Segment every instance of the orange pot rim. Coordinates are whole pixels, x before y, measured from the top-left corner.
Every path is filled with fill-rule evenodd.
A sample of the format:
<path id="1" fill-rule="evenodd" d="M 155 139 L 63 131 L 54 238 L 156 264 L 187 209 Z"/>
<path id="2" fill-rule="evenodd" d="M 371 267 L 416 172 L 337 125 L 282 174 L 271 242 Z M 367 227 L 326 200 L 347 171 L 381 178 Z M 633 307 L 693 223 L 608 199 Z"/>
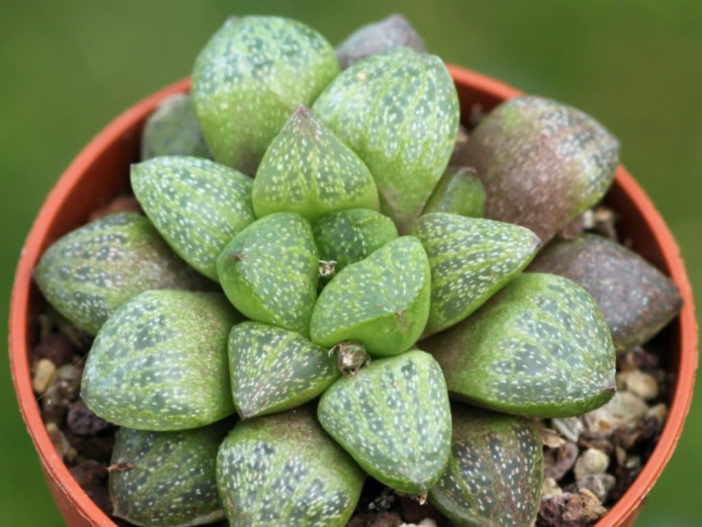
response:
<path id="1" fill-rule="evenodd" d="M 12 377 L 22 415 L 39 455 L 45 474 L 58 488 L 87 524 L 111 527 L 117 526 L 87 495 L 72 476 L 48 436 L 31 383 L 27 333 L 32 272 L 41 255 L 42 248 L 49 226 L 55 222 L 60 205 L 77 185 L 86 170 L 106 147 L 123 136 L 130 125 L 150 114 L 166 96 L 188 91 L 190 83 L 187 77 L 145 98 L 116 118 L 89 143 L 72 162 L 51 191 L 41 208 L 28 235 L 19 260 L 12 291 L 9 322 L 9 346 Z M 679 319 L 680 327 L 680 357 L 675 388 L 667 419 L 659 440 L 641 472 L 623 496 L 594 527 L 612 527 L 621 525 L 635 513 L 659 476 L 672 454 L 679 438 L 691 403 L 697 365 L 697 326 L 691 287 L 675 240 L 651 201 L 623 166 L 618 166 L 616 180 L 643 215 L 656 243 L 660 247 L 672 278 L 680 290 L 684 303 Z M 469 85 L 500 99 L 506 99 L 521 95 L 522 91 L 492 78 L 457 66 L 449 65 L 449 70 L 456 84 Z"/>

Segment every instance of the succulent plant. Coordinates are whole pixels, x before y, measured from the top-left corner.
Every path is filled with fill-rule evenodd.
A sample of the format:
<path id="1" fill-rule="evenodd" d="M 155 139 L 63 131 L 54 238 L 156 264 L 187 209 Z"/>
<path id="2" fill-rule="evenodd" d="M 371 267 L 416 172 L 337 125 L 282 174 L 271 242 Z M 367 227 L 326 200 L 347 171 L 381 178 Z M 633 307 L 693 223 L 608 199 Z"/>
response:
<path id="1" fill-rule="evenodd" d="M 448 462 L 451 432 L 451 417 L 445 382 L 439 364 L 428 354 L 418 349 L 397 356 L 375 361 L 355 376 L 346 377 L 333 384 L 322 396 L 318 409 L 319 421 L 324 428 L 369 474 L 390 487 L 413 495 L 424 495 L 436 483 Z"/>
<path id="2" fill-rule="evenodd" d="M 316 345 L 300 334 L 276 327 L 254 322 L 243 322 L 232 327 L 228 344 L 233 400 L 239 414 L 243 419 L 275 412 L 298 406 L 320 395 L 339 375 L 335 358 L 323 347 Z"/>
<path id="3" fill-rule="evenodd" d="M 276 325 L 305 335 L 309 334 L 309 324 L 317 293 L 318 256 L 311 229 L 308 223 L 295 212 L 282 212 L 267 216 L 256 221 L 235 236 L 218 257 L 217 268 L 220 281 L 225 293 L 234 306 L 246 316 L 255 321 Z"/>
<path id="4" fill-rule="evenodd" d="M 458 526 L 465 527 L 530 527 L 534 525 L 539 508 L 543 475 L 542 444 L 539 424 L 535 421 L 455 404 L 452 407 L 453 428 L 450 459 L 447 468 L 436 485 L 429 491 L 430 502 Z"/>
<path id="5" fill-rule="evenodd" d="M 485 216 L 489 218 L 522 225 L 534 231 L 544 244 L 576 217 L 601 199 L 613 180 L 618 161 L 619 143 L 606 129 L 591 117 L 573 108 L 549 99 L 528 95 L 510 99 L 501 104 L 483 119 L 471 135 L 464 152 L 465 164 L 475 168 L 486 189 Z"/>
<path id="6" fill-rule="evenodd" d="M 253 206 L 257 216 L 261 217 L 274 212 L 295 211 L 310 221 L 329 212 L 353 208 L 379 209 L 377 186 L 369 170 L 356 154 L 331 133 L 317 117 L 305 106 L 300 106 L 291 116 L 281 131 L 273 140 L 266 152 L 256 173 L 252 193 Z"/>
<path id="7" fill-rule="evenodd" d="M 596 301 L 608 324 L 614 343 L 619 351 L 643 344 L 676 316 L 682 305 L 680 293 L 672 280 L 642 258 L 620 244 L 597 235 L 585 234 L 574 240 L 554 240 L 531 264 L 529 271 L 554 273 L 570 279 L 584 287 Z"/>
<path id="8" fill-rule="evenodd" d="M 312 408 L 303 407 L 289 412 L 239 422 L 220 447 L 217 459 L 217 477 L 221 498 L 231 527 L 268 527 L 273 524 L 318 527 L 340 527 L 346 524 L 359 498 L 364 478 L 363 473 L 349 456 L 329 438 L 316 421 Z"/>
<path id="9" fill-rule="evenodd" d="M 131 183 L 134 192 L 145 212 L 159 232 L 174 250 L 194 268 L 213 280 L 217 280 L 216 260 L 224 247 L 238 232 L 255 220 L 251 199 L 252 183 L 248 177 L 235 170 L 208 160 L 182 156 L 163 156 L 131 166 Z"/>
<path id="10" fill-rule="evenodd" d="M 178 155 L 211 158 L 210 153 L 195 115 L 191 98 L 186 94 L 176 94 L 165 99 L 148 119 L 142 131 L 141 144 L 141 159 L 146 160 L 160 156 Z"/>
<path id="11" fill-rule="evenodd" d="M 192 96 L 195 112 L 210 149 L 217 161 L 252 175 L 269 144 L 296 108 L 302 104 L 309 106 L 340 70 L 333 48 L 319 33 L 300 22 L 280 17 L 260 16 L 246 16 L 241 18 L 230 18 L 215 34 L 197 57 L 192 75 Z"/>
<path id="12" fill-rule="evenodd" d="M 363 344 L 371 355 L 388 356 L 404 352 L 416 342 L 425 326 L 429 311 L 430 295 L 430 271 L 427 256 L 418 239 L 411 236 L 404 236 L 391 241 L 360 262 L 348 265 L 322 290 L 312 313 L 310 334 L 313 341 L 330 347 L 342 341 L 357 341 Z"/>
<path id="13" fill-rule="evenodd" d="M 107 318 L 129 299 L 146 290 L 162 288 L 199 290 L 213 289 L 210 285 L 176 256 L 163 241 L 147 219 L 137 213 L 119 213 L 96 220 L 73 231 L 58 240 L 44 253 L 34 273 L 34 279 L 47 300 L 64 316 L 79 327 L 92 334 L 96 334 Z"/>
<path id="14" fill-rule="evenodd" d="M 116 434 L 111 463 L 114 468 L 109 475 L 109 488 L 114 510 L 113 515 L 140 526 L 157 527 L 183 527 L 207 524 L 224 518 L 224 511 L 220 503 L 216 482 L 216 456 L 218 449 L 228 430 L 226 423 L 220 422 L 206 427 L 176 432 L 154 432 L 120 428 Z"/>
<path id="15" fill-rule="evenodd" d="M 391 219 L 374 210 L 366 209 L 348 209 L 327 214 L 317 219 L 313 224 L 313 233 L 319 252 L 320 260 L 334 262 L 334 271 L 338 272 L 349 264 L 361 261 L 377 249 L 398 237 L 397 229 Z"/>
<path id="16" fill-rule="evenodd" d="M 393 14 L 381 20 L 366 25 L 356 30 L 336 48 L 336 52 L 341 68 L 345 69 L 364 58 L 401 46 L 411 48 L 419 52 L 424 52 L 425 48 L 423 40 L 407 19 L 400 14 Z"/>
<path id="17" fill-rule="evenodd" d="M 452 326 L 464 319 L 523 269 L 530 262 L 540 245 L 538 237 L 528 229 L 516 225 L 484 219 L 469 218 L 455 214 L 438 212 L 426 214 L 419 218 L 413 232 L 420 240 L 428 256 L 432 275 L 431 302 L 429 318 L 424 331 L 425 335 L 432 334 Z"/>
<path id="18" fill-rule="evenodd" d="M 441 212 L 453 213 L 471 217 L 482 217 L 484 214 L 486 194 L 485 189 L 474 169 L 466 167 L 449 166 L 437 184 L 432 194 L 426 203 L 422 213 Z"/>
<path id="19" fill-rule="evenodd" d="M 276 17 L 230 18 L 199 54 L 193 71 L 192 98 L 174 97 L 154 112 L 143 133 L 144 157 L 161 154 L 131 167 L 132 188 L 146 215 L 117 214 L 81 227 L 50 246 L 35 271 L 36 282 L 50 303 L 75 324 L 96 334 L 86 361 L 80 390 L 88 410 L 119 426 L 109 483 L 116 515 L 138 525 L 190 526 L 226 518 L 231 526 L 344 527 L 358 504 L 366 473 L 397 493 L 429 500 L 457 526 L 533 526 L 544 474 L 538 419 L 580 415 L 596 423 L 630 405 L 641 416 L 653 392 L 615 396 L 615 348 L 640 344 L 667 323 L 681 306 L 675 286 L 644 261 L 613 242 L 586 235 L 572 241 L 552 241 L 529 268 L 557 273 L 522 273 L 543 243 L 603 196 L 614 175 L 619 143 L 591 117 L 554 101 L 528 96 L 512 99 L 485 116 L 466 142 L 454 83 L 440 58 L 424 53 L 421 39 L 403 18 L 395 16 L 357 31 L 337 51 L 346 70 L 340 74 L 335 52 L 322 36 L 299 22 Z M 456 144 L 463 167 L 446 167 Z M 205 156 L 199 126 L 216 161 L 196 157 Z M 616 379 L 621 386 L 637 382 L 631 373 Z"/>
<path id="20" fill-rule="evenodd" d="M 568 279 L 551 274 L 527 273 L 514 279 L 464 322 L 447 331 L 422 341 L 423 347 L 434 355 L 441 366 L 451 395 L 457 399 L 507 413 L 545 417 L 560 417 L 581 414 L 605 404 L 614 394 L 615 353 L 611 337 L 604 318 L 591 296 L 582 288 Z"/>
<path id="21" fill-rule="evenodd" d="M 234 412 L 229 381 L 227 358 L 227 334 L 239 317 L 221 294 L 163 290 L 143 292 L 118 309 L 98 332 L 87 359 L 81 383 L 81 394 L 87 406 L 98 415 L 113 423 L 131 428 L 155 431 L 181 430 L 210 424 Z"/>
<path id="22" fill-rule="evenodd" d="M 444 63 L 436 56 L 416 52 L 401 46 L 367 58 L 356 63 L 336 77 L 314 103 L 313 109 L 323 122 L 355 151 L 369 168 L 375 179 L 379 192 L 382 212 L 393 219 L 401 233 L 407 233 L 444 172 L 452 152 L 458 126 L 459 110 L 456 89 Z"/>

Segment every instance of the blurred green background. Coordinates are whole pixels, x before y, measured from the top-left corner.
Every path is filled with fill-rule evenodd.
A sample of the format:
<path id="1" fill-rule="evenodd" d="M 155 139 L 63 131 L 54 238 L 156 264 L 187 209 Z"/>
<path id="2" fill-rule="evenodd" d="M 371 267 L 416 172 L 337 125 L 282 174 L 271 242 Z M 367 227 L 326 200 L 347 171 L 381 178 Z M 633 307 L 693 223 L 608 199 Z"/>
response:
<path id="1" fill-rule="evenodd" d="M 696 292 L 702 294 L 702 249 L 699 244 L 702 210 L 698 203 L 702 186 L 702 2 L 696 0 L 499 1 L 495 2 L 464 0 L 390 2 L 386 0 L 326 1 L 193 1 L 93 0 L 12 2 L 1 0 L 0 5 L 0 203 L 3 230 L 0 259 L 3 298 L 0 304 L 0 319 L 6 320 L 14 268 L 26 233 L 48 191 L 76 153 L 116 115 L 143 96 L 189 73 L 195 54 L 229 14 L 274 13 L 294 17 L 314 26 L 336 44 L 357 26 L 397 11 L 405 13 L 423 34 L 430 49 L 445 60 L 484 72 L 528 91 L 565 101 L 596 116 L 621 139 L 623 160 L 657 204 L 679 242 Z M 42 478 L 38 462 L 16 406 L 6 359 L 0 362 L 0 526 L 63 526 Z M 701 472 L 702 398 L 699 390 L 676 453 L 652 492 L 637 526 L 689 527 L 702 525 L 699 476 Z"/>

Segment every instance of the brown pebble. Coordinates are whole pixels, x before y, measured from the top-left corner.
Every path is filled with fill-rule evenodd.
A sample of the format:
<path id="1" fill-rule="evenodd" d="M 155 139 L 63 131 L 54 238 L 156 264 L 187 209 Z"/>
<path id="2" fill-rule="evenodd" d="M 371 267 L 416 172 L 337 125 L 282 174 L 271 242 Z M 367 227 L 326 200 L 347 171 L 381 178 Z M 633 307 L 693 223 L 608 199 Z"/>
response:
<path id="1" fill-rule="evenodd" d="M 66 364 L 57 369 L 57 379 L 66 383 L 66 387 L 69 388 L 72 392 L 77 393 L 80 387 L 82 373 L 82 369 L 73 364 Z"/>
<path id="2" fill-rule="evenodd" d="M 590 448 L 594 448 L 600 450 L 604 452 L 610 456 L 614 453 L 615 447 L 610 437 L 590 437 L 586 434 L 583 434 L 578 441 L 578 446 L 585 449 Z"/>
<path id="3" fill-rule="evenodd" d="M 619 238 L 615 226 L 618 218 L 615 212 L 606 206 L 600 205 L 593 212 L 593 224 L 592 229 L 604 236 L 615 241 Z"/>
<path id="4" fill-rule="evenodd" d="M 652 417 L 662 426 L 665 422 L 668 412 L 667 407 L 665 403 L 660 403 L 655 405 L 648 410 L 647 415 Z"/>
<path id="5" fill-rule="evenodd" d="M 627 457 L 623 462 L 618 465 L 614 472 L 617 479 L 617 483 L 611 492 L 608 498 L 613 502 L 619 500 L 621 497 L 631 485 L 641 471 L 642 467 L 641 457 L 636 456 Z"/>
<path id="6" fill-rule="evenodd" d="M 81 487 L 85 487 L 100 482 L 104 482 L 108 475 L 107 467 L 103 464 L 99 463 L 94 460 L 85 460 L 70 469 L 71 473 Z"/>
<path id="7" fill-rule="evenodd" d="M 606 510 L 592 493 L 580 492 L 578 493 L 566 493 L 542 498 L 539 513 L 536 524 L 537 527 L 561 527 L 565 526 L 572 527 L 589 527 L 606 513 Z"/>
<path id="8" fill-rule="evenodd" d="M 554 449 L 546 449 L 544 453 L 544 473 L 546 477 L 550 477 L 556 480 L 560 480 L 574 465 L 578 456 L 579 450 L 576 444 L 569 442 L 565 442 L 560 448 Z"/>
<path id="9" fill-rule="evenodd" d="M 638 422 L 636 427 L 632 429 L 627 427 L 621 427 L 615 430 L 612 436 L 612 440 L 615 445 L 620 446 L 625 450 L 629 450 L 635 445 L 647 440 L 654 438 L 662 430 L 662 423 L 654 416 L 647 414 Z"/>
<path id="10" fill-rule="evenodd" d="M 642 467 L 642 462 L 640 456 L 628 456 L 624 466 L 631 471 L 640 471 Z"/>
<path id="11" fill-rule="evenodd" d="M 101 418 L 96 415 L 85 405 L 83 401 L 79 399 L 71 404 L 68 411 L 67 422 L 68 429 L 75 434 L 85 436 L 94 435 L 110 427 L 110 423 Z"/>
<path id="12" fill-rule="evenodd" d="M 51 360 L 43 358 L 37 361 L 34 365 L 33 369 L 34 371 L 32 379 L 32 386 L 35 393 L 39 395 L 44 394 L 52 381 L 56 373 L 56 365 Z"/>
<path id="13" fill-rule="evenodd" d="M 348 527 L 400 527 L 403 523 L 402 519 L 398 513 L 387 511 L 382 511 L 378 512 L 364 513 L 354 515 L 346 526 Z"/>

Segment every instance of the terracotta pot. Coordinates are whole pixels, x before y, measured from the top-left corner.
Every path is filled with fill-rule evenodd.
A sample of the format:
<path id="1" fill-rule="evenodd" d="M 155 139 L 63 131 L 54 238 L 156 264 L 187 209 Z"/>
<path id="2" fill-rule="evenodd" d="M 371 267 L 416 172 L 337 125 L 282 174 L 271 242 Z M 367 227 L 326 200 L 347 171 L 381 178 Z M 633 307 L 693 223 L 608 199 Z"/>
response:
<path id="1" fill-rule="evenodd" d="M 57 238 L 86 222 L 91 211 L 105 204 L 118 193 L 128 187 L 129 164 L 138 159 L 140 130 L 146 118 L 166 96 L 189 89 L 188 79 L 176 83 L 150 96 L 123 113 L 88 144 L 67 169 L 51 192 L 41 209 L 27 238 L 17 269 L 12 294 L 9 327 L 11 369 L 21 411 L 40 458 L 49 487 L 66 522 L 72 527 L 117 526 L 89 498 L 74 479 L 53 446 L 46 431 L 31 384 L 29 349 L 36 336 L 31 316 L 43 302 L 32 280 L 32 272 L 42 252 Z M 596 527 L 628 526 L 632 524 L 647 494 L 668 461 L 675 447 L 691 402 L 697 362 L 697 329 L 690 285 L 675 241 L 648 197 L 624 168 L 620 166 L 613 186 L 605 201 L 620 213 L 622 220 L 618 225 L 624 237 L 632 240 L 636 251 L 673 278 L 682 293 L 684 304 L 681 314 L 665 331 L 663 337 L 667 343 L 666 367 L 676 380 L 668 418 L 657 446 L 635 482 Z M 467 116 L 473 103 L 481 103 L 483 110 L 489 110 L 503 100 L 521 94 L 519 90 L 479 74 L 455 66 L 449 68 L 456 83 L 462 107 L 462 115 Z"/>

